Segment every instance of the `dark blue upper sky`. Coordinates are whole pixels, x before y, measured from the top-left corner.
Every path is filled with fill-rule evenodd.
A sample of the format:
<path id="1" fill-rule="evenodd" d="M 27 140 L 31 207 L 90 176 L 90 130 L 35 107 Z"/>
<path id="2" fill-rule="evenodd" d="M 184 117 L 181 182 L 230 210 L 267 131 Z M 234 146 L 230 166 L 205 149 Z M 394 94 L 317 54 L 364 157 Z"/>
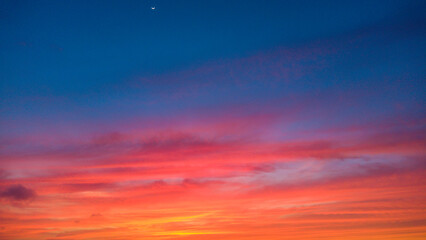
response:
<path id="1" fill-rule="evenodd" d="M 198 1 L 169 1 L 165 0 L 135 1 L 14 1 L 0 2 L 0 78 L 1 112 L 3 123 L 21 120 L 21 127 L 31 125 L 29 119 L 43 117 L 48 121 L 68 121 L 72 115 L 76 122 L 99 118 L 117 118 L 117 112 L 122 116 L 148 116 L 163 111 L 171 112 L 192 109 L 192 107 L 207 108 L 257 101 L 260 105 L 268 99 L 280 99 L 296 94 L 297 100 L 318 94 L 318 101 L 325 105 L 341 92 L 360 92 L 353 98 L 360 104 L 374 91 L 378 91 L 377 104 L 387 103 L 409 105 L 418 104 L 414 112 L 421 112 L 424 101 L 425 19 L 424 15 L 425 5 L 424 1 L 260 1 Z M 162 102 L 169 91 L 194 91 L 194 83 L 207 83 L 196 88 L 200 95 L 188 97 L 180 97 L 178 101 Z M 358 115 L 362 112 L 371 113 L 385 109 L 371 104 L 353 105 L 353 111 Z M 230 79 L 244 82 L 244 89 L 229 83 Z M 265 78 L 278 82 L 275 86 L 265 85 Z M 277 69 L 288 69 L 289 76 L 280 75 Z M 254 65 L 249 58 L 256 58 Z M 203 93 L 203 87 L 210 89 Z"/>

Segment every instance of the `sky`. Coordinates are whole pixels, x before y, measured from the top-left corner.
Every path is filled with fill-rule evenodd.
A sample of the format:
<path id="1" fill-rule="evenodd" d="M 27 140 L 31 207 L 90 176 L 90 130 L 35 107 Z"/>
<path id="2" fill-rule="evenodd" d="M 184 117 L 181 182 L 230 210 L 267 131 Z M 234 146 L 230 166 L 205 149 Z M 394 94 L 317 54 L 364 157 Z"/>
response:
<path id="1" fill-rule="evenodd" d="M 69 240 L 73 239 L 152 240 L 227 240 L 340 239 L 355 240 L 426 239 L 426 68 L 426 1 L 394 0 L 382 1 L 230 0 L 46 1 L 1 0 L 0 9 L 0 240 Z"/>

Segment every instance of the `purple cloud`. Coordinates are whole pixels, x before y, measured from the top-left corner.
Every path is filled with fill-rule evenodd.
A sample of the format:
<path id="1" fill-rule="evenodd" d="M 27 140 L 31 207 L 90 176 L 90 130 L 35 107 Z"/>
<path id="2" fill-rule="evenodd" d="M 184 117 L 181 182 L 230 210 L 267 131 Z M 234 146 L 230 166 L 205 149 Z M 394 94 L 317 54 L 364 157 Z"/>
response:
<path id="1" fill-rule="evenodd" d="M 28 200 L 33 198 L 36 197 L 36 194 L 34 190 L 27 188 L 19 184 L 18 185 L 14 185 L 10 186 L 6 189 L 0 193 L 0 197 L 3 198 L 7 198 L 19 201 Z"/>

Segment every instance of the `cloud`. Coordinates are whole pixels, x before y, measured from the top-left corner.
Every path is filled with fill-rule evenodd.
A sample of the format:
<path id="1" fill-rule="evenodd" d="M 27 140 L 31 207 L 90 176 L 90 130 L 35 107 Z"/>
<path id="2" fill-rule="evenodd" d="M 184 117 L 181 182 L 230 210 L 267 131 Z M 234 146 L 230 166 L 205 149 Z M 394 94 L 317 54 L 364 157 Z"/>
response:
<path id="1" fill-rule="evenodd" d="M 105 182 L 96 182 L 92 183 L 67 183 L 60 186 L 61 189 L 68 192 L 74 192 L 89 191 L 106 189 L 115 187 L 114 186 L 114 184 Z"/>
<path id="2" fill-rule="evenodd" d="M 22 201 L 32 199 L 36 197 L 36 192 L 33 190 L 25 187 L 19 184 L 15 185 L 10 186 L 6 189 L 0 193 L 0 197 L 3 198 L 8 198 L 13 200 Z"/>
<path id="3" fill-rule="evenodd" d="M 423 158 L 417 157 L 412 158 L 381 155 L 375 156 L 356 158 L 340 158 L 323 160 L 319 160 L 314 158 L 300 159 L 293 161 L 279 162 L 260 165 L 253 169 L 251 173 L 240 174 L 227 178 L 227 182 L 238 183 L 262 188 L 270 186 L 289 187 L 295 187 L 302 188 L 308 186 L 326 184 L 333 182 L 354 181 L 365 178 L 377 178 L 385 176 L 398 175 L 406 173 L 413 173 L 417 171 L 425 171 L 426 165 Z"/>

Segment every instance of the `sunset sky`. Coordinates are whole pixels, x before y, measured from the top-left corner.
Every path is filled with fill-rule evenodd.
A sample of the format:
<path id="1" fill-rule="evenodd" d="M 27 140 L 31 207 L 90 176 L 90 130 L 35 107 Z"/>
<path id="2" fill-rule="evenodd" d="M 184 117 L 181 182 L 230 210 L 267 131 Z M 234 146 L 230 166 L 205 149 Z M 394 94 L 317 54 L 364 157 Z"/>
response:
<path id="1" fill-rule="evenodd" d="M 0 0 L 0 240 L 139 240 L 361 240 L 426 239 L 426 1 L 392 0 L 385 1 L 249 0 L 139 0 L 135 1 L 57 0 Z"/>

